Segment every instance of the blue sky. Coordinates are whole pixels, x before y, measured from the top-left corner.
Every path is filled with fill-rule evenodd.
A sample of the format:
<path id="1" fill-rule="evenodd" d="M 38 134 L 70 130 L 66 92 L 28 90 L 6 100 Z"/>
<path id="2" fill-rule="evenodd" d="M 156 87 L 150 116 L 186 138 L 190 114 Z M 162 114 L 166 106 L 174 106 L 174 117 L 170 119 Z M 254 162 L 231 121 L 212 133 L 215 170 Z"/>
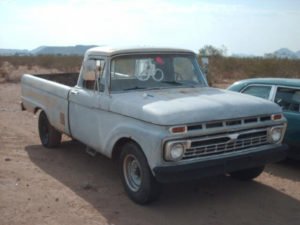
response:
<path id="1" fill-rule="evenodd" d="M 23 1 L 13 0 L 0 0 L 0 48 L 32 49 L 42 45 L 55 45 L 59 46 L 81 44 L 89 44 L 119 46 L 135 46 L 139 45 L 166 46 L 187 48 L 196 51 L 204 45 L 209 44 L 219 47 L 223 45 L 227 47 L 228 54 L 237 53 L 260 55 L 285 47 L 289 48 L 294 51 L 300 50 L 300 0 L 294 0 L 254 0 L 250 1 L 226 0 L 197 1 L 161 0 L 110 0 L 67 0 L 63 1 L 53 0 L 38 1 L 32 0 Z"/>

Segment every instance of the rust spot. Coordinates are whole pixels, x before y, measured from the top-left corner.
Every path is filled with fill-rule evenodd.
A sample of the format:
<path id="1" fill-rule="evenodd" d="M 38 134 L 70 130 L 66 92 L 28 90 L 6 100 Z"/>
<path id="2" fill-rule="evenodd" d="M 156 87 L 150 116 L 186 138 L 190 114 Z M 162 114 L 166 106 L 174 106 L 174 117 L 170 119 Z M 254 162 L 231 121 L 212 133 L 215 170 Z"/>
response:
<path id="1" fill-rule="evenodd" d="M 180 93 L 185 94 L 191 94 L 198 93 L 198 91 L 196 90 L 181 90 Z"/>

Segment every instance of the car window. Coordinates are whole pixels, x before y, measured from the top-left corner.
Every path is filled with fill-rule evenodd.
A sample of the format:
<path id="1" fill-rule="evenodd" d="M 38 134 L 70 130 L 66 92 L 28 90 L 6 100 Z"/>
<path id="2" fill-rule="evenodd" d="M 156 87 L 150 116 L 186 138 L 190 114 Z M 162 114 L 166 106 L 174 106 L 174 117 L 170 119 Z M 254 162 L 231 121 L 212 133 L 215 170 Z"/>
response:
<path id="1" fill-rule="evenodd" d="M 300 89 L 296 89 L 279 87 L 277 90 L 277 92 L 275 98 L 275 102 L 279 105 L 280 105 L 283 110 L 286 111 L 300 112 L 300 107 L 299 109 L 300 103 Z"/>
<path id="2" fill-rule="evenodd" d="M 100 81 L 102 86 L 104 85 L 103 82 L 103 77 L 102 75 L 104 70 L 105 62 L 106 61 L 102 60 L 96 59 L 98 60 L 86 60 L 83 65 L 83 69 L 82 84 L 83 88 L 89 89 L 92 90 L 98 90 L 98 81 Z M 102 88 L 100 88 L 100 91 L 104 89 Z"/>
<path id="3" fill-rule="evenodd" d="M 247 88 L 242 91 L 242 93 L 243 93 L 251 95 L 258 97 L 264 98 L 265 99 L 269 99 L 270 92 L 271 90 L 271 86 L 248 86 Z"/>

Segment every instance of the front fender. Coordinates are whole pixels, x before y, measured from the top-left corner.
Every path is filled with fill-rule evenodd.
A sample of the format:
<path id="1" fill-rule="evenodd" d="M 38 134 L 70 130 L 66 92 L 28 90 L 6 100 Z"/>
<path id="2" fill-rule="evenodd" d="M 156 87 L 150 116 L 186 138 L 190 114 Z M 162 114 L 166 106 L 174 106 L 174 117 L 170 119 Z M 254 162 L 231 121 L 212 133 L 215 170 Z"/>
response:
<path id="1" fill-rule="evenodd" d="M 134 141 L 140 146 L 146 157 L 150 168 L 153 168 L 160 163 L 162 159 L 161 142 L 166 135 L 167 129 L 163 126 L 155 125 L 140 121 L 123 122 L 118 124 L 115 128 L 111 130 L 107 137 L 107 141 L 105 147 L 106 155 L 111 158 L 113 149 L 118 140 L 124 138 L 128 138 Z"/>

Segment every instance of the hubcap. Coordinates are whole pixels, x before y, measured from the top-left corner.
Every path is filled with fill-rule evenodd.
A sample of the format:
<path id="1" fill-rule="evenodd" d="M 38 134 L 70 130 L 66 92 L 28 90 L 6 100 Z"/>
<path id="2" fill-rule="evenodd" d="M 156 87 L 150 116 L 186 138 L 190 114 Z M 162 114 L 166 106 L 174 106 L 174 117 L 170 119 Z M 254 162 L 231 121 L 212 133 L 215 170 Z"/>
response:
<path id="1" fill-rule="evenodd" d="M 125 157 L 123 164 L 123 171 L 125 179 L 127 185 L 132 191 L 136 192 L 140 189 L 142 181 L 142 176 L 140 164 L 136 157 L 135 156 L 130 154 Z"/>

